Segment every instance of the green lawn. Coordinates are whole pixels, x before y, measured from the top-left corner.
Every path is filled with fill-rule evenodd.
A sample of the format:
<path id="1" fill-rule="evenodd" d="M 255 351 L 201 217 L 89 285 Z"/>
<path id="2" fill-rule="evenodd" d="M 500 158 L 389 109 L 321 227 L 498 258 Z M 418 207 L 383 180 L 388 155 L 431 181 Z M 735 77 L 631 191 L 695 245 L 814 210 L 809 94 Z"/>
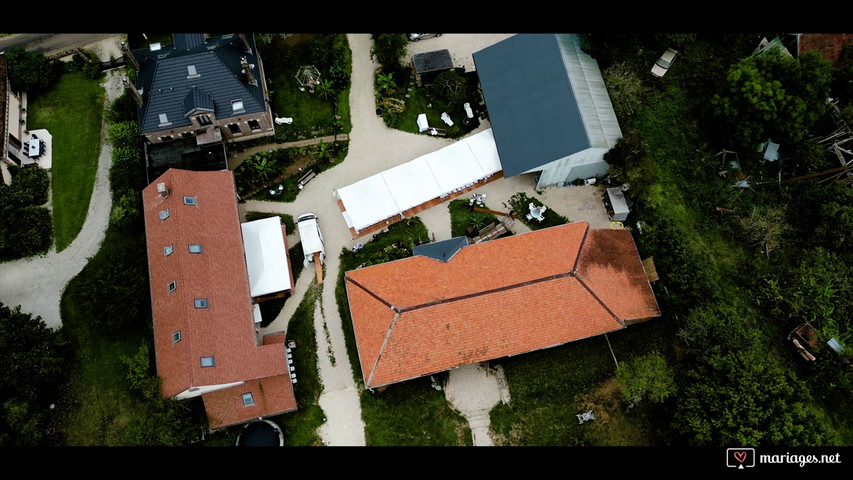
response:
<path id="1" fill-rule="evenodd" d="M 324 97 L 317 92 L 301 91 L 295 75 L 301 66 L 317 64 L 313 54 L 320 34 L 297 34 L 286 39 L 277 36 L 268 44 L 258 43 L 259 54 L 263 62 L 271 97 L 270 105 L 274 115 L 281 117 L 293 117 L 293 124 L 276 126 L 276 141 L 291 141 L 349 132 L 351 128 L 348 100 L 350 88 L 337 92 L 335 96 Z M 337 45 L 346 45 L 345 52 L 349 55 L 349 50 L 345 35 L 338 34 L 333 42 Z M 329 78 L 329 72 L 321 68 L 320 75 L 321 80 Z M 349 66 L 350 62 L 348 57 L 341 60 Z M 333 109 L 336 101 L 338 110 Z M 336 113 L 340 118 L 335 121 Z"/>
<path id="2" fill-rule="evenodd" d="M 451 237 L 468 236 L 475 237 L 480 230 L 493 223 L 500 223 L 500 220 L 494 215 L 489 213 L 473 211 L 469 204 L 469 199 L 457 199 L 448 203 L 448 209 L 450 213 L 451 221 Z M 472 231 L 467 231 L 470 226 Z"/>
<path id="3" fill-rule="evenodd" d="M 57 252 L 65 249 L 79 233 L 86 218 L 97 169 L 101 142 L 101 120 L 103 111 L 105 92 L 102 86 L 81 73 L 67 73 L 60 76 L 56 85 L 48 92 L 31 96 L 28 123 L 28 129 L 47 129 L 52 137 L 52 200 L 54 231 Z"/>

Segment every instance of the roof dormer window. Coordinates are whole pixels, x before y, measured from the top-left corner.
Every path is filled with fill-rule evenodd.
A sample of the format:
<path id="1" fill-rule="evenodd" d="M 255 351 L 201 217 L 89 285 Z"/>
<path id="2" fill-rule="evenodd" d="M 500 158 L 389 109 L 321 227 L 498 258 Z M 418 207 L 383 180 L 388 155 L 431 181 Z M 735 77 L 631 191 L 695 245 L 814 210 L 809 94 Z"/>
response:
<path id="1" fill-rule="evenodd" d="M 171 123 L 168 119 L 168 118 L 167 114 L 163 113 L 158 114 L 159 122 L 159 126 L 166 126 L 171 124 Z"/>
<path id="2" fill-rule="evenodd" d="M 245 112 L 244 102 L 240 99 L 241 100 L 232 100 L 232 109 L 233 113 L 238 113 Z"/>

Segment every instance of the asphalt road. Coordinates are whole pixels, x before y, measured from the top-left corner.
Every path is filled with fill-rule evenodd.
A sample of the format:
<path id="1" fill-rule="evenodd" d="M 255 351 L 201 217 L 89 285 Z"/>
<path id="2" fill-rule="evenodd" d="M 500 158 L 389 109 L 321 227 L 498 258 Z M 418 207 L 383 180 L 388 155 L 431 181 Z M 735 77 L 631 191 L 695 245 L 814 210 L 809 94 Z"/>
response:
<path id="1" fill-rule="evenodd" d="M 71 48 L 84 46 L 98 42 L 122 34 L 108 33 L 73 33 L 53 34 L 47 33 L 37 34 L 21 33 L 0 37 L 0 52 L 8 50 L 13 47 L 21 47 L 28 51 L 38 52 L 49 55 L 67 50 Z"/>

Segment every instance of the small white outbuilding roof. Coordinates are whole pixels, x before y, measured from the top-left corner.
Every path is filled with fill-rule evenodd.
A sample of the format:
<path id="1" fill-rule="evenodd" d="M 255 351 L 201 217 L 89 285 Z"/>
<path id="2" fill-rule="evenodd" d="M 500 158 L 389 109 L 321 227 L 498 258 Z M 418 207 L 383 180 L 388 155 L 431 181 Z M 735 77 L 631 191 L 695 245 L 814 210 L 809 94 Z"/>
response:
<path id="1" fill-rule="evenodd" d="M 281 222 L 279 217 L 275 216 L 241 224 L 251 297 L 255 297 L 292 289 L 289 261 Z"/>

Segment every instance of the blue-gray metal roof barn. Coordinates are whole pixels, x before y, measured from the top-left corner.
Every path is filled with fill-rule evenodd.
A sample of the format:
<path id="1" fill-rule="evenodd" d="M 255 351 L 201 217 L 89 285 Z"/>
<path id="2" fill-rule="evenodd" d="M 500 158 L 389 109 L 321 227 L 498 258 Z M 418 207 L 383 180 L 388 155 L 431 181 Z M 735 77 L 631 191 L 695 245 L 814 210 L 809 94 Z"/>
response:
<path id="1" fill-rule="evenodd" d="M 573 34 L 518 34 L 473 54 L 504 175 L 508 177 L 524 173 L 540 172 L 537 188 L 561 184 L 580 178 L 603 176 L 609 168 L 603 157 L 623 136 L 597 63 L 592 57 L 581 51 L 579 38 Z"/>

